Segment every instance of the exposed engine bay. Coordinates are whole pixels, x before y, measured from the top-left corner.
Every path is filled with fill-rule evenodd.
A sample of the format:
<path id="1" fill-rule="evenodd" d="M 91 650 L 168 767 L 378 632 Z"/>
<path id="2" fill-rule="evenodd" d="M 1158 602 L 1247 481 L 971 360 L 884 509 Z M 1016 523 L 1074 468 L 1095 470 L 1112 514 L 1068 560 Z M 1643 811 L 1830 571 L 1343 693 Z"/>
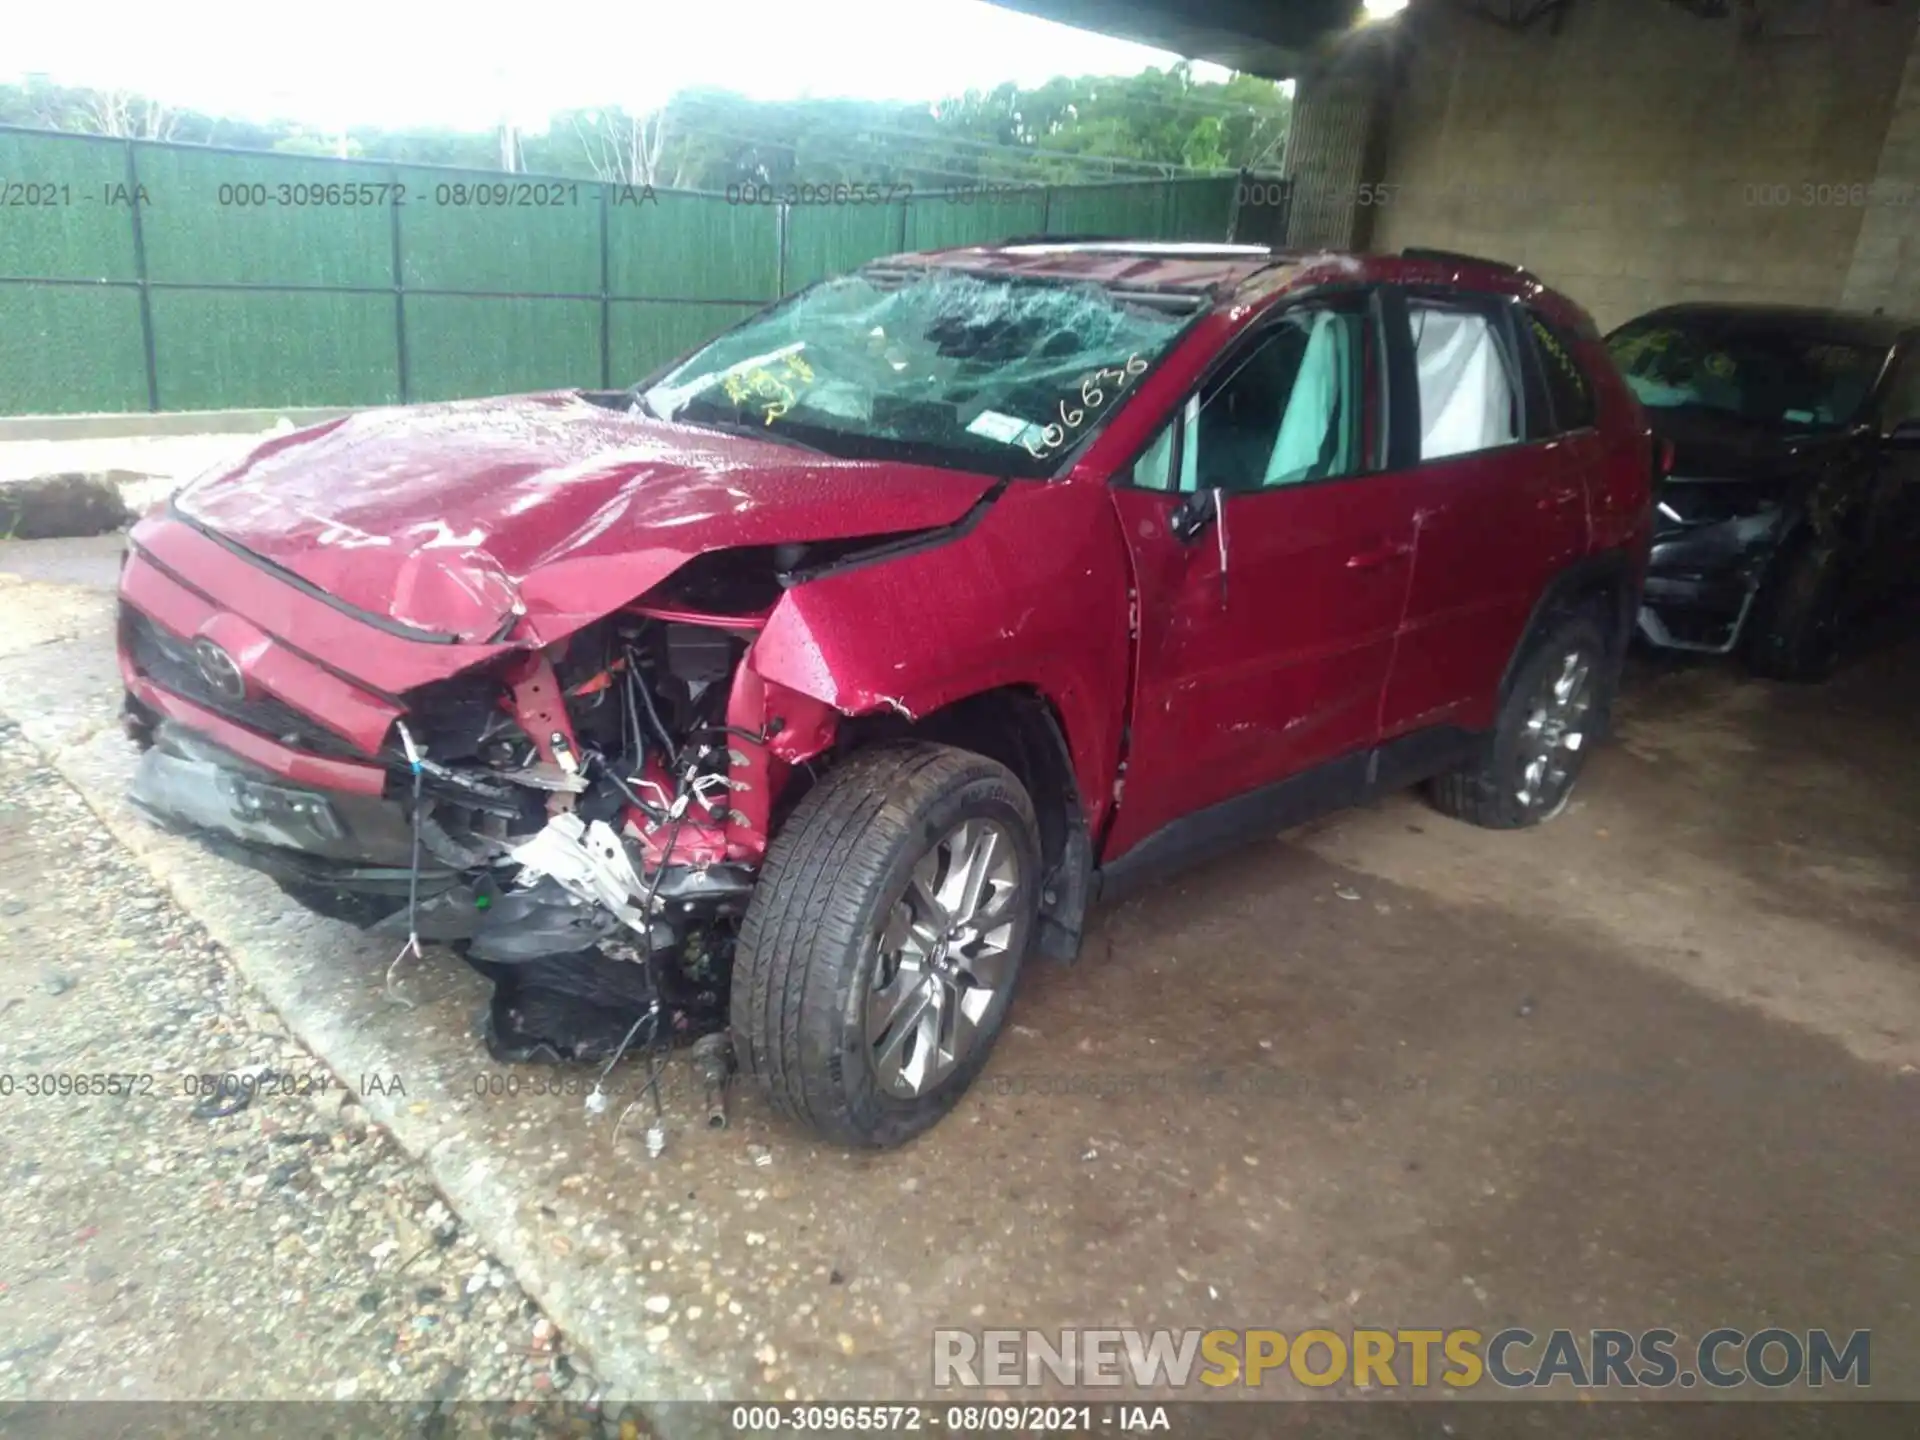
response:
<path id="1" fill-rule="evenodd" d="M 380 795 L 300 788 L 129 699 L 129 729 L 148 746 L 131 796 L 152 818 L 268 873 L 307 907 L 409 940 L 447 944 L 496 985 L 487 1043 L 499 1060 L 593 1061 L 611 1057 L 649 1014 L 658 1040 L 724 1028 L 733 946 L 768 830 L 771 786 L 793 791 L 788 766 L 768 753 L 769 734 L 728 723 L 740 663 L 765 614 L 729 575 L 728 606 L 750 612 L 739 619 L 694 609 L 684 583 L 667 604 L 626 608 L 544 650 L 516 651 L 501 664 L 412 691 L 379 756 L 388 775 Z M 202 654 L 130 609 L 122 614 L 123 647 L 137 669 L 174 692 L 245 724 L 311 750 L 348 750 L 267 697 L 222 698 Z"/>

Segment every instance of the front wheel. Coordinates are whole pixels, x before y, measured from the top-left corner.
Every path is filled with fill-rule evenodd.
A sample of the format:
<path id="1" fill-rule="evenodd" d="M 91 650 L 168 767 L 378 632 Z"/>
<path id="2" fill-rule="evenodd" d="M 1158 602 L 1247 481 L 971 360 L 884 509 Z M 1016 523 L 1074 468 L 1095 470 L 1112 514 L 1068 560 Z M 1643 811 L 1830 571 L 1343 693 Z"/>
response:
<path id="1" fill-rule="evenodd" d="M 1759 676 L 1795 683 L 1816 683 L 1829 677 L 1838 664 L 1841 636 L 1841 570 L 1838 554 L 1809 545 L 1801 545 L 1790 552 L 1756 604 L 1746 644 L 1749 667 Z"/>
<path id="2" fill-rule="evenodd" d="M 841 763 L 808 793 L 771 844 L 737 942 L 730 1020 L 745 1077 L 764 1092 L 775 1110 L 837 1143 L 861 1147 L 897 1146 L 929 1127 L 950 1110 L 981 1070 L 1002 1025 L 1036 921 L 1041 864 L 1032 802 L 1010 770 L 977 754 L 939 745 L 913 743 L 878 747 Z"/>
<path id="3" fill-rule="evenodd" d="M 1494 729 L 1471 760 L 1433 781 L 1432 801 L 1442 812 L 1485 828 L 1516 829 L 1538 824 L 1563 810 L 1599 731 L 1599 717 L 1605 713 L 1603 688 L 1610 673 L 1606 637 L 1591 617 L 1575 614 L 1543 634 L 1526 655 L 1505 698 Z"/>

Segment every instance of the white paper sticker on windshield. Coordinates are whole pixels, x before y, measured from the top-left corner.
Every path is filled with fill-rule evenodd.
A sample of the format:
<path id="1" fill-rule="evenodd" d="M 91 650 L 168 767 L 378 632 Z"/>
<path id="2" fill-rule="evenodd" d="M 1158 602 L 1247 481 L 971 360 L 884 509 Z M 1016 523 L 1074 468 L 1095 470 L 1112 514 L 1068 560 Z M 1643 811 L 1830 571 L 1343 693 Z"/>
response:
<path id="1" fill-rule="evenodd" d="M 1030 422 L 1014 416 L 992 410 L 984 410 L 965 426 L 968 432 L 986 437 L 1004 444 L 1013 444 L 1032 427 Z"/>

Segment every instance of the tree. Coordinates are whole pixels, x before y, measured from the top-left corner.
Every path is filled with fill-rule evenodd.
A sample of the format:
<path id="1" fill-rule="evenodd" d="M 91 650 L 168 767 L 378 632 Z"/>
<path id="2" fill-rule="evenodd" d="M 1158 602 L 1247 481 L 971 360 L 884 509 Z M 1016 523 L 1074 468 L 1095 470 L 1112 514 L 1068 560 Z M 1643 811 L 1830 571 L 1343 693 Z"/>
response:
<path id="1" fill-rule="evenodd" d="M 644 115 L 632 115 L 616 107 L 608 110 L 571 112 L 564 117 L 579 140 L 586 162 L 598 180 L 636 186 L 662 184 L 659 174 L 662 151 L 669 133 L 668 107 L 663 106 Z"/>
<path id="2" fill-rule="evenodd" d="M 658 109 L 635 115 L 618 107 L 588 107 L 554 116 L 546 133 L 524 133 L 509 125 L 478 132 L 357 127 L 342 135 L 284 121 L 239 121 L 168 107 L 130 92 L 61 86 L 40 75 L 0 87 L 0 123 L 58 130 L 480 169 L 522 170 L 662 188 L 725 189 L 729 186 L 881 181 L 934 189 L 978 182 L 1078 183 L 1275 167 L 1290 123 L 1291 99 L 1280 85 L 1240 75 L 1222 83 L 1197 81 L 1186 63 L 1131 76 L 1060 77 L 1028 90 L 1009 84 L 922 104 L 834 99 L 756 101 L 718 90 L 683 90 Z"/>
<path id="3" fill-rule="evenodd" d="M 95 134 L 164 141 L 174 138 L 180 118 L 160 102 L 124 89 L 90 91 L 83 107 L 84 128 Z"/>

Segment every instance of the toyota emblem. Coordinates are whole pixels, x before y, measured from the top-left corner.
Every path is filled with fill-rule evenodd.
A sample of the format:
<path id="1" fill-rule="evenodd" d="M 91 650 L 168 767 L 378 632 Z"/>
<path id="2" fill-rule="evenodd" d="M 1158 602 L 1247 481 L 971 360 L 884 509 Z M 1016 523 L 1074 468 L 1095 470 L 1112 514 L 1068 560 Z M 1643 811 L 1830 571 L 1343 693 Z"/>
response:
<path id="1" fill-rule="evenodd" d="M 200 639 L 195 642 L 193 648 L 195 659 L 201 675 L 217 698 L 233 703 L 246 699 L 246 681 L 238 664 L 230 654 L 210 640 Z"/>

